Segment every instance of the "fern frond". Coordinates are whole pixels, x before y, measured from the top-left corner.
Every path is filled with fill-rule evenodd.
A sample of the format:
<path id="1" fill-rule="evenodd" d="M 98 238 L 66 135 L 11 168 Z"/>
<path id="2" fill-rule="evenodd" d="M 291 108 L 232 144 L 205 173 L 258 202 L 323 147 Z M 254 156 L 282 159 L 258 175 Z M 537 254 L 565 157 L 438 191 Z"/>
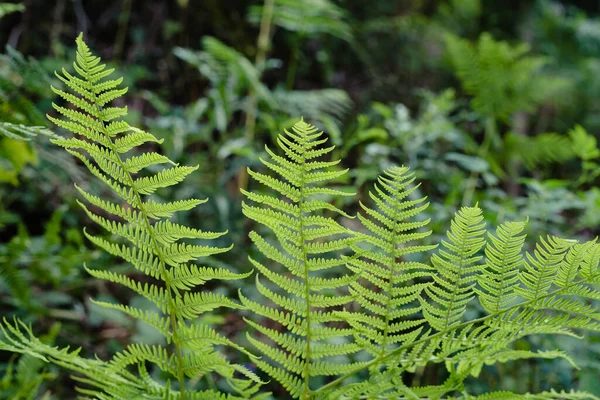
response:
<path id="1" fill-rule="evenodd" d="M 325 170 L 337 163 L 316 164 L 310 160 L 332 152 L 332 147 L 319 148 L 326 141 L 315 127 L 301 121 L 279 136 L 277 141 L 285 156 L 281 156 L 267 148 L 271 161 L 261 160 L 266 168 L 276 173 L 279 177 L 274 177 L 265 173 L 249 170 L 249 174 L 254 180 L 275 191 L 276 196 L 245 191 L 241 192 L 260 207 L 242 203 L 245 216 L 272 230 L 277 240 L 272 242 L 257 232 L 251 232 L 249 236 L 258 249 L 268 261 L 281 265 L 283 272 L 251 257 L 250 261 L 269 282 L 264 283 L 257 275 L 256 287 L 268 302 L 261 304 L 240 295 L 243 304 L 253 313 L 270 319 L 286 328 L 287 332 L 266 329 L 251 321 L 248 322 L 274 343 L 270 345 L 249 335 L 249 339 L 257 349 L 268 357 L 274 364 L 263 361 L 256 363 L 260 368 L 283 385 L 295 398 L 310 396 L 310 377 L 337 375 L 347 372 L 349 366 L 327 361 L 327 357 L 356 352 L 360 349 L 348 342 L 336 345 L 328 341 L 337 336 L 347 336 L 352 330 L 331 328 L 327 324 L 343 320 L 336 310 L 352 301 L 352 296 L 341 293 L 348 284 L 356 280 L 356 275 L 330 276 L 332 269 L 346 262 L 335 254 L 349 248 L 353 241 L 347 230 L 331 218 L 314 213 L 325 210 L 341 215 L 347 215 L 324 200 L 323 196 L 350 194 L 323 186 L 327 181 L 339 179 L 347 170 Z M 283 195 L 287 200 L 280 200 Z"/>
<path id="2" fill-rule="evenodd" d="M 434 277 L 434 284 L 426 288 L 425 292 L 430 299 L 432 304 L 422 301 L 423 313 L 429 324 L 439 331 L 444 331 L 448 328 L 459 323 L 466 309 L 466 305 L 473 297 L 476 274 L 482 267 L 476 264 L 482 257 L 476 255 L 486 242 L 483 237 L 485 224 L 483 220 L 482 211 L 477 207 L 463 207 L 456 214 L 447 233 L 447 240 L 442 240 L 442 244 L 446 249 L 439 249 L 439 254 L 433 254 L 432 263 L 438 273 Z"/>
<path id="3" fill-rule="evenodd" d="M 478 277 L 478 283 L 481 287 L 477 292 L 482 305 L 488 313 L 496 313 L 512 304 L 517 298 L 514 288 L 519 279 L 518 272 L 523 263 L 522 250 L 526 235 L 520 235 L 525 226 L 525 222 L 507 222 L 497 227 L 496 236 L 489 234 L 490 241 L 485 246 L 486 264 L 482 272 Z"/>
<path id="4" fill-rule="evenodd" d="M 207 292 L 190 292 L 210 279 L 241 279 L 247 276 L 222 269 L 202 267 L 189 263 L 201 257 L 206 257 L 227 251 L 229 247 L 224 248 L 188 243 L 184 240 L 212 240 L 225 234 L 218 232 L 206 232 L 168 221 L 175 213 L 190 210 L 206 201 L 194 199 L 163 203 L 144 198 L 160 189 L 178 184 L 199 167 L 179 166 L 161 154 L 145 150 L 149 145 L 163 143 L 153 135 L 131 126 L 120 118 L 126 115 L 127 108 L 113 107 L 109 104 L 126 93 L 127 89 L 121 87 L 122 78 L 107 79 L 113 72 L 94 55 L 79 35 L 73 75 L 65 70 L 56 74 L 67 89 L 51 88 L 71 106 L 52 105 L 60 116 L 47 116 L 56 125 L 73 133 L 75 138 L 52 140 L 82 161 L 92 174 L 109 187 L 122 200 L 119 205 L 77 188 L 89 205 L 80 203 L 86 215 L 114 237 L 110 240 L 84 233 L 88 239 L 112 255 L 122 258 L 143 274 L 155 279 L 155 283 L 141 282 L 122 274 L 86 268 L 92 276 L 120 284 L 132 290 L 156 305 L 162 315 L 118 304 L 96 302 L 101 306 L 118 310 L 155 328 L 165 337 L 169 347 L 140 344 L 130 345 L 125 351 L 116 354 L 109 364 L 113 371 L 125 370 L 130 365 L 153 364 L 178 379 L 181 394 L 186 390 L 184 376 L 194 370 L 223 373 L 230 379 L 240 367 L 227 362 L 215 353 L 209 357 L 220 358 L 218 363 L 201 365 L 195 353 L 212 354 L 211 346 L 219 344 L 232 345 L 232 343 L 210 334 L 209 327 L 190 327 L 185 321 L 217 307 L 241 307 L 224 295 Z"/>
<path id="5" fill-rule="evenodd" d="M 516 292 L 523 297 L 530 300 L 535 300 L 543 297 L 548 293 L 552 285 L 556 272 L 563 261 L 568 250 L 576 242 L 553 237 L 549 237 L 540 239 L 540 243 L 537 244 L 533 255 L 528 253 L 526 256 L 525 268 L 519 275 L 519 279 L 523 286 L 515 288 Z"/>
<path id="6" fill-rule="evenodd" d="M 46 362 L 51 362 L 78 374 L 78 379 L 93 387 L 97 388 L 104 393 L 114 394 L 116 399 L 131 398 L 147 392 L 146 387 L 140 379 L 125 370 L 116 371 L 108 367 L 106 363 L 99 360 L 83 358 L 79 355 L 80 349 L 72 350 L 68 347 L 62 348 L 55 347 L 44 343 L 33 334 L 31 327 L 16 319 L 12 323 L 4 318 L 0 323 L 0 350 L 8 351 L 27 355 Z"/>
<path id="7" fill-rule="evenodd" d="M 0 122 L 0 135 L 11 139 L 28 141 L 32 138 L 38 135 L 43 135 L 52 138 L 58 138 L 58 136 L 48 129 L 42 126 L 30 126 L 21 124 L 17 124 L 6 122 Z"/>
<path id="8" fill-rule="evenodd" d="M 422 320 L 419 300 L 421 293 L 429 284 L 417 283 L 416 279 L 429 276 L 431 267 L 422 263 L 403 260 L 409 254 L 428 252 L 437 246 L 417 246 L 412 242 L 426 238 L 432 231 L 421 231 L 430 222 L 425 219 L 421 221 L 410 221 L 413 217 L 417 216 L 429 206 L 424 199 L 408 200 L 409 196 L 417 189 L 419 185 L 412 185 L 415 179 L 407 167 L 395 167 L 387 170 L 378 179 L 373 192 L 368 193 L 377 206 L 376 210 L 360 204 L 366 215 L 359 213 L 358 217 L 367 233 L 359 236 L 371 248 L 365 251 L 355 248 L 362 258 L 351 259 L 348 263 L 351 269 L 360 274 L 362 283 L 358 282 L 353 283 L 350 289 L 363 310 L 360 317 L 350 322 L 360 334 L 359 341 L 373 357 L 379 358 L 406 340 L 413 338 L 411 332 L 421 329 Z"/>

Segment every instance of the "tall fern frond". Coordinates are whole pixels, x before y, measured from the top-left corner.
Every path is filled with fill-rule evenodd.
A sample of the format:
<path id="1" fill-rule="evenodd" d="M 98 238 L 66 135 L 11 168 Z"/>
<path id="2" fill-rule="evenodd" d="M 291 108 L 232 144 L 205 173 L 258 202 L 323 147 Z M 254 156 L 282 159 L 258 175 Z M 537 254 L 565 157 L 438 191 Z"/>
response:
<path id="1" fill-rule="evenodd" d="M 357 340 L 374 357 L 383 357 L 390 350 L 416 337 L 423 328 L 425 321 L 422 317 L 419 299 L 424 288 L 428 286 L 429 282 L 423 283 L 423 278 L 431 276 L 432 272 L 431 266 L 415 261 L 408 261 L 404 258 L 435 249 L 436 245 L 416 245 L 416 241 L 425 239 L 432 232 L 421 230 L 429 224 L 429 219 L 415 220 L 429 205 L 424 198 L 409 200 L 409 196 L 417 189 L 419 185 L 412 185 L 415 179 L 407 167 L 395 167 L 387 170 L 378 179 L 374 192 L 368 193 L 377 206 L 374 210 L 360 203 L 364 213 L 357 214 L 366 233 L 358 236 L 371 248 L 366 252 L 355 246 L 362 258 L 349 260 L 350 268 L 361 275 L 361 280 L 351 283 L 350 289 L 363 310 L 358 318 L 350 320 L 359 334 Z"/>
<path id="2" fill-rule="evenodd" d="M 219 269 L 200 267 L 189 263 L 199 258 L 221 253 L 230 249 L 189 243 L 182 240 L 210 240 L 222 236 L 226 232 L 207 232 L 183 226 L 169 220 L 174 213 L 191 209 L 206 201 L 198 199 L 159 203 L 146 197 L 160 189 L 178 184 L 199 167 L 179 166 L 160 154 L 144 151 L 141 146 L 162 142 L 151 134 L 131 126 L 121 119 L 127 112 L 126 108 L 112 106 L 112 102 L 126 93 L 128 88 L 121 88 L 122 78 L 107 79 L 115 70 L 106 68 L 99 57 L 94 56 L 80 35 L 77 39 L 76 60 L 73 64 L 74 75 L 64 69 L 55 75 L 67 87 L 66 91 L 52 87 L 53 91 L 67 102 L 69 106 L 53 105 L 59 116 L 47 116 L 55 125 L 72 132 L 76 137 L 51 140 L 80 160 L 98 179 L 109 187 L 121 200 L 119 204 L 104 200 L 77 187 L 88 204 L 79 203 L 89 217 L 114 237 L 110 239 L 91 235 L 84 229 L 85 236 L 96 245 L 131 264 L 138 272 L 150 279 L 139 280 L 105 270 L 87 269 L 92 276 L 121 284 L 153 303 L 162 314 L 153 313 L 133 307 L 101 302 L 95 302 L 100 306 L 121 311 L 154 327 L 165 336 L 168 347 L 157 345 L 131 344 L 125 350 L 114 355 L 107 368 L 117 374 L 124 373 L 129 365 L 153 364 L 177 380 L 181 400 L 186 397 L 185 376 L 196 379 L 212 372 L 220 373 L 231 382 L 235 382 L 234 375 L 242 374 L 258 383 L 258 378 L 248 370 L 229 363 L 211 349 L 214 345 L 233 344 L 205 326 L 189 325 L 187 321 L 218 307 L 239 308 L 243 307 L 222 294 L 192 291 L 198 285 L 213 279 L 239 279 L 249 276 Z"/>
<path id="3" fill-rule="evenodd" d="M 324 209 L 340 215 L 347 215 L 325 200 L 331 196 L 348 196 L 352 194 L 323 186 L 326 182 L 343 176 L 348 170 L 332 169 L 339 161 L 317 161 L 321 157 L 331 152 L 333 147 L 319 147 L 328 140 L 315 127 L 301 121 L 276 139 L 285 156 L 281 156 L 266 147 L 270 160 L 260 159 L 266 167 L 276 173 L 277 177 L 248 169 L 249 175 L 257 182 L 271 189 L 276 195 L 241 190 L 257 206 L 243 202 L 243 211 L 246 216 L 272 231 L 276 242 L 256 231 L 250 232 L 249 237 L 266 261 L 259 261 L 250 256 L 250 261 L 257 269 L 256 287 L 265 299 L 265 303 L 254 301 L 240 294 L 243 304 L 254 314 L 270 319 L 283 327 L 283 331 L 268 329 L 253 321 L 248 322 L 274 343 L 267 343 L 253 336 L 247 336 L 257 349 L 275 364 L 262 360 L 257 361 L 258 366 L 274 379 L 280 382 L 294 398 L 309 398 L 312 390 L 310 383 L 311 377 L 338 375 L 344 373 L 354 366 L 327 361 L 329 357 L 354 353 L 359 349 L 343 336 L 350 336 L 351 330 L 338 325 L 344 319 L 335 311 L 352 301 L 352 296 L 343 293 L 345 287 L 357 278 L 352 274 L 335 277 L 332 273 L 344 265 L 346 260 L 335 256 L 336 252 L 346 249 L 352 241 L 347 229 L 331 218 L 321 215 Z"/>

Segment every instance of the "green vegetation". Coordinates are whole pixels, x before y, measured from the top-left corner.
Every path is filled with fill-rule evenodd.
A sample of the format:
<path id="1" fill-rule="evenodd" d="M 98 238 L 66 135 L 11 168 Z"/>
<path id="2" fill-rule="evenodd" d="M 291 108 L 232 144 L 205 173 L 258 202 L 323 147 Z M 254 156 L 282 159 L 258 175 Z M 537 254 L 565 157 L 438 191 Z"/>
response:
<path id="1" fill-rule="evenodd" d="M 8 44 L 0 64 L 0 399 L 173 399 L 236 398 L 365 399 L 599 399 L 600 313 L 600 245 L 597 240 L 600 208 L 597 100 L 600 20 L 594 14 L 556 1 L 521 2 L 514 7 L 469 0 L 440 2 L 358 2 L 264 0 L 243 4 L 152 3 L 152 22 L 143 6 L 128 0 L 109 10 L 93 4 L 56 2 L 50 24 L 40 24 L 42 4 L 0 3 L 1 36 Z M 90 47 L 114 60 L 105 65 Z M 104 39 L 102 29 L 110 29 L 115 41 Z"/>

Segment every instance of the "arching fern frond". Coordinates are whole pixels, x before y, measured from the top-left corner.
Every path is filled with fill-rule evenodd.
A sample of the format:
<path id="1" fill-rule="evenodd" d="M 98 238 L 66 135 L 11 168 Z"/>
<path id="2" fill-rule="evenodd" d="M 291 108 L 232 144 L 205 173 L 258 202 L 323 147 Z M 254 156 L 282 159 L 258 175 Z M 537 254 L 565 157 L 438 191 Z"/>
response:
<path id="1" fill-rule="evenodd" d="M 115 70 L 106 68 L 99 57 L 94 56 L 80 35 L 77 39 L 76 60 L 73 64 L 75 76 L 64 69 L 57 76 L 67 89 L 52 88 L 69 106 L 52 105 L 60 116 L 47 116 L 54 124 L 75 134 L 75 138 L 59 138 L 51 140 L 79 159 L 98 179 L 109 187 L 122 200 L 120 205 L 104 200 L 77 187 L 89 205 L 80 203 L 86 214 L 114 237 L 110 240 L 84 232 L 88 239 L 111 254 L 121 258 L 152 280 L 134 278 L 104 270 L 87 269 L 92 276 L 121 284 L 154 304 L 161 314 L 123 305 L 95 302 L 100 306 L 118 310 L 155 328 L 165 336 L 168 346 L 133 344 L 115 355 L 105 368 L 117 374 L 130 373 L 128 365 L 155 365 L 178 381 L 182 400 L 187 390 L 184 377 L 199 378 L 215 371 L 234 383 L 239 372 L 258 383 L 258 378 L 249 371 L 228 362 L 212 348 L 216 345 L 232 345 L 230 341 L 218 335 L 208 327 L 192 328 L 187 321 L 218 307 L 241 308 L 241 305 L 220 294 L 191 291 L 210 279 L 240 279 L 248 276 L 221 269 L 202 267 L 189 263 L 199 258 L 224 252 L 230 249 L 189 243 L 184 240 L 211 240 L 226 234 L 222 232 L 206 232 L 181 225 L 168 219 L 175 213 L 191 209 L 205 201 L 195 199 L 161 203 L 144 198 L 160 189 L 177 184 L 198 168 L 177 165 L 160 154 L 144 151 L 141 146 L 162 142 L 151 134 L 131 126 L 119 118 L 126 114 L 126 108 L 112 107 L 110 103 L 127 92 L 127 88 L 121 88 L 122 78 L 107 79 Z M 248 384 L 242 391 L 250 390 Z"/>
<path id="2" fill-rule="evenodd" d="M 337 163 L 323 162 L 316 160 L 332 151 L 333 147 L 320 147 L 328 140 L 315 127 L 301 121 L 276 139 L 285 156 L 278 155 L 269 149 L 270 161 L 260 159 L 265 166 L 276 173 L 277 177 L 249 169 L 248 173 L 256 181 L 271 189 L 276 195 L 241 190 L 245 196 L 257 205 L 242 203 L 245 216 L 271 230 L 277 240 L 273 241 L 254 230 L 249 236 L 265 260 L 249 259 L 259 272 L 256 281 L 257 289 L 265 299 L 265 303 L 259 303 L 241 295 L 242 302 L 255 314 L 272 320 L 285 328 L 282 332 L 263 328 L 257 323 L 249 321 L 260 333 L 270 339 L 272 344 L 249 335 L 249 339 L 271 362 L 260 360 L 256 365 L 284 386 L 294 398 L 308 398 L 312 390 L 310 383 L 312 377 L 338 375 L 356 366 L 331 362 L 327 358 L 359 351 L 343 336 L 348 336 L 352 330 L 331 326 L 343 320 L 335 311 L 352 301 L 352 297 L 344 292 L 344 288 L 357 278 L 351 273 L 341 277 L 331 274 L 344 265 L 346 260 L 335 256 L 336 252 L 346 249 L 351 242 L 347 229 L 331 218 L 321 215 L 323 210 L 345 215 L 323 199 L 333 196 L 347 196 L 352 194 L 323 186 L 328 181 L 342 176 L 348 171 L 329 168 Z"/>

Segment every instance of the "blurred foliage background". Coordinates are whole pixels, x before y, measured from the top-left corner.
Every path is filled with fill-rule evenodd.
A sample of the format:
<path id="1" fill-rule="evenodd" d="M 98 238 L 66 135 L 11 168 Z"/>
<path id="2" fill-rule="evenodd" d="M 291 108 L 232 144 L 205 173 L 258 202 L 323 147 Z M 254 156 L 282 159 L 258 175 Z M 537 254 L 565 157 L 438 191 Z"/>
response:
<path id="1" fill-rule="evenodd" d="M 302 116 L 327 131 L 353 177 L 346 184 L 362 188 L 357 196 L 360 200 L 380 170 L 393 164 L 411 166 L 422 183 L 415 196 L 429 196 L 434 241 L 444 233 L 456 208 L 480 202 L 490 224 L 529 218 L 528 232 L 531 242 L 545 234 L 591 239 L 600 233 L 600 151 L 596 142 L 600 127 L 600 2 L 543 0 L 369 0 L 203 0 L 30 0 L 0 3 L 0 203 L 0 313 L 2 317 L 20 316 L 46 334 L 45 341 L 82 346 L 86 353 L 106 357 L 129 340 L 158 340 L 150 329 L 93 306 L 89 295 L 136 305 L 141 299 L 110 285 L 85 278 L 83 263 L 117 269 L 123 268 L 84 241 L 80 229 L 88 223 L 75 202 L 74 181 L 84 188 L 92 184 L 79 165 L 48 143 L 51 128 L 45 117 L 53 98 L 49 85 L 58 85 L 52 71 L 69 67 L 75 36 L 82 31 L 89 45 L 125 75 L 130 122 L 166 139 L 161 149 L 174 161 L 201 166 L 185 187 L 160 193 L 166 198 L 211 197 L 210 205 L 186 216 L 188 225 L 229 232 L 223 244 L 236 244 L 226 259 L 213 259 L 211 263 L 226 263 L 234 270 L 248 270 L 248 222 L 242 218 L 239 189 L 248 185 L 245 166 L 253 166 L 275 135 Z M 481 391 L 505 389 L 523 392 L 575 387 L 600 395 L 600 337 L 591 335 L 581 342 L 566 343 L 579 362 L 579 371 L 563 361 L 534 361 L 504 369 L 490 368 L 472 385 Z M 69 376 L 37 360 L 0 353 L 0 399 L 73 399 Z M 241 343 L 245 342 L 244 321 L 230 314 L 214 316 L 211 322 Z M 425 370 L 414 373 L 413 384 L 440 384 L 444 379 L 443 371 Z M 552 338 L 538 338 L 520 343 L 524 350 L 552 346 Z M 356 211 L 357 198 L 339 206 Z M 476 316 L 481 310 L 474 304 L 469 312 Z M 222 287 L 235 296 L 237 287 Z"/>

